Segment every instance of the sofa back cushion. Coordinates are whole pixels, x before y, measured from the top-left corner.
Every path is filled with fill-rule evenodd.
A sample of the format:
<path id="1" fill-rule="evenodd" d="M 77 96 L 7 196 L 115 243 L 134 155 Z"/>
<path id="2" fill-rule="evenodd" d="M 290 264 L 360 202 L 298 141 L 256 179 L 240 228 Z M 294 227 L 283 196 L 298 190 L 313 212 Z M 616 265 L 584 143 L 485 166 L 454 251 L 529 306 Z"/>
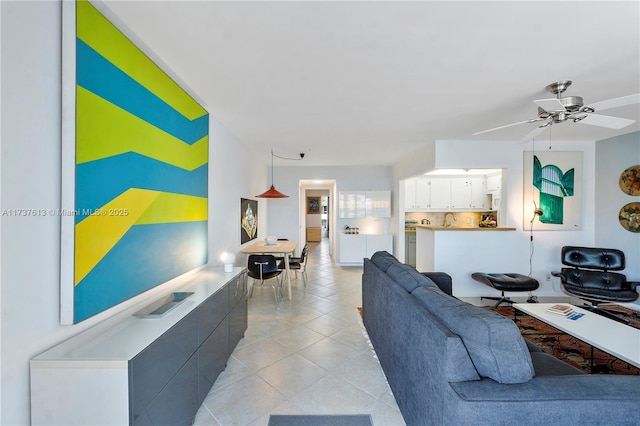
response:
<path id="1" fill-rule="evenodd" d="M 500 383 L 522 383 L 531 380 L 535 374 L 531 358 L 525 342 L 514 322 L 507 318 L 490 310 L 474 306 L 456 299 L 430 287 L 416 287 L 411 294 L 433 315 L 454 333 L 460 336 L 478 373 L 483 377 L 488 377 Z"/>
<path id="2" fill-rule="evenodd" d="M 409 293 L 418 287 L 422 286 L 426 286 L 434 288 L 438 288 L 432 280 L 416 271 L 412 266 L 400 263 L 388 267 L 386 274 L 396 282 Z"/>
<path id="3" fill-rule="evenodd" d="M 400 262 L 392 255 L 386 251 L 378 251 L 372 255 L 371 260 L 374 264 L 384 272 L 386 272 L 391 265 L 400 264 Z"/>

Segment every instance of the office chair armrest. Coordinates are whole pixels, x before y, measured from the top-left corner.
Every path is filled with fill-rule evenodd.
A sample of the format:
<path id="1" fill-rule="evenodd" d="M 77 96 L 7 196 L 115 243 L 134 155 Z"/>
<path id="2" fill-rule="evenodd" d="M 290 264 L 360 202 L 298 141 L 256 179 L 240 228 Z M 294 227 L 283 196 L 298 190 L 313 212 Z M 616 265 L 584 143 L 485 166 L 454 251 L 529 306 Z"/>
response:
<path id="1" fill-rule="evenodd" d="M 553 271 L 552 270 L 551 275 L 555 277 L 559 277 L 562 281 L 566 281 L 566 276 L 561 272 L 557 271 Z"/>

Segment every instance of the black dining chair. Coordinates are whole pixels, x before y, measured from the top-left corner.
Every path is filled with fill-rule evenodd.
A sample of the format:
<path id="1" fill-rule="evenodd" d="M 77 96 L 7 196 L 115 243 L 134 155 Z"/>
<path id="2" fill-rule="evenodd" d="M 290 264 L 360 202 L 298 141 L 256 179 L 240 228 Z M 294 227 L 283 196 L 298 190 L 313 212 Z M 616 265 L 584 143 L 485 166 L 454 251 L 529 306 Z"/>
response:
<path id="1" fill-rule="evenodd" d="M 303 278 L 305 292 L 306 292 L 307 280 L 306 266 L 307 262 L 308 254 L 308 244 L 305 244 L 299 257 L 289 256 L 289 269 L 296 272 L 296 276 L 297 278 L 297 273 L 299 270 Z M 278 267 L 280 270 L 284 270 L 286 266 L 283 260 L 279 262 Z"/>
<path id="2" fill-rule="evenodd" d="M 284 257 L 282 256 L 275 256 L 276 260 L 277 264 L 278 263 L 283 260 L 284 260 Z M 277 241 L 289 241 L 289 239 L 287 238 L 278 238 Z"/>
<path id="3" fill-rule="evenodd" d="M 272 255 L 249 255 L 247 267 L 247 275 L 253 279 L 253 283 L 250 292 L 249 297 L 252 297 L 253 291 L 257 280 L 260 280 L 260 285 L 263 286 L 266 280 L 276 278 L 277 285 L 270 285 L 273 289 L 276 302 L 276 306 L 278 309 L 281 298 L 278 293 L 282 294 L 282 282 L 278 278 L 282 272 L 278 267 L 275 257 Z"/>

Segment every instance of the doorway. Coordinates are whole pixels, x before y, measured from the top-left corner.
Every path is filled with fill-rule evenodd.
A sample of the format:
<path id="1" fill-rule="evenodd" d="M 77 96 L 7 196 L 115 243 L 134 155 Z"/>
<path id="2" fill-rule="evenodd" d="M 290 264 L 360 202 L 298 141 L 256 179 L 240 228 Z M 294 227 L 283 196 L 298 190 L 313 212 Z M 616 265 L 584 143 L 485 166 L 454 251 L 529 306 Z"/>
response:
<path id="1" fill-rule="evenodd" d="M 300 222 L 299 236 L 299 241 L 310 242 L 324 242 L 328 240 L 329 254 L 333 255 L 335 244 L 335 226 L 337 213 L 334 200 L 336 199 L 336 180 L 299 180 L 299 187 L 300 200 L 299 211 Z"/>

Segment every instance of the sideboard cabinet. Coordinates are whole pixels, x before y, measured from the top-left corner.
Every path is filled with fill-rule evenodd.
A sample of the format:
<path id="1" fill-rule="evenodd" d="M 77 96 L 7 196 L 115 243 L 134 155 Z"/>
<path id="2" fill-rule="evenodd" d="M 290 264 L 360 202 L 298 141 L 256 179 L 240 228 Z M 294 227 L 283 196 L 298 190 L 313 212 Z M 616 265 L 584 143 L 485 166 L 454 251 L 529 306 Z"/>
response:
<path id="1" fill-rule="evenodd" d="M 95 326 L 31 359 L 31 419 L 33 425 L 191 425 L 196 413 L 219 374 L 224 370 L 227 360 L 247 328 L 247 284 L 245 268 L 236 268 L 230 273 L 224 273 L 222 268 L 208 268 L 196 273 L 183 290 L 193 293 L 174 309 L 159 317 L 151 318 L 129 317 L 125 319 Z"/>

